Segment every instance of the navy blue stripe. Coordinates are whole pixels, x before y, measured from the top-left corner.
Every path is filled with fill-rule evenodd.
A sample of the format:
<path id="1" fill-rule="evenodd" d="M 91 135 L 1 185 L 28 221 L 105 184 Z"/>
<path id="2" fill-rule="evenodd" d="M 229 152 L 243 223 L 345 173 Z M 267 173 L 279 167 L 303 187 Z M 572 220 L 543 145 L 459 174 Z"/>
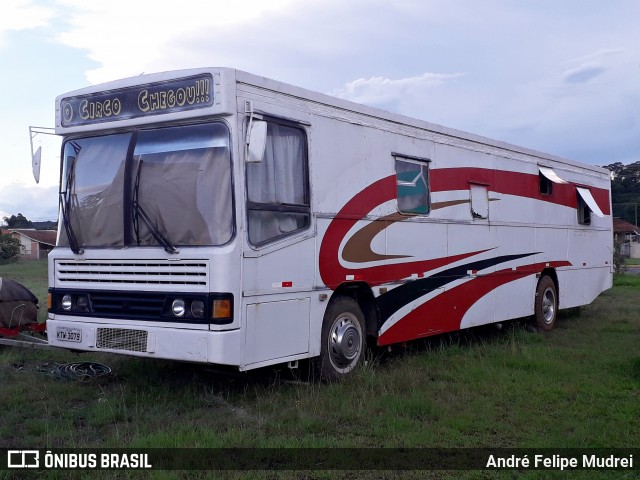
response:
<path id="1" fill-rule="evenodd" d="M 445 285 L 461 278 L 466 277 L 469 270 L 475 270 L 479 271 L 503 263 L 537 254 L 537 252 L 522 254 L 508 255 L 486 259 L 470 263 L 439 272 L 429 277 L 412 281 L 393 289 L 377 298 L 377 302 L 380 315 L 380 326 L 397 311 L 406 305 L 427 294 Z"/>

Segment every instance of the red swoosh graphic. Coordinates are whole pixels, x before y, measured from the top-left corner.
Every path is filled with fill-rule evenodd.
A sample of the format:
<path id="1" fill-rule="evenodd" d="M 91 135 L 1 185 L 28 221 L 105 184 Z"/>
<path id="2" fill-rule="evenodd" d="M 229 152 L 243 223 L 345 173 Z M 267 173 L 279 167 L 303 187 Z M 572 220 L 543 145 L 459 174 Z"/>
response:
<path id="1" fill-rule="evenodd" d="M 344 267 L 339 263 L 338 254 L 341 241 L 355 224 L 377 206 L 396 197 L 396 177 L 393 175 L 377 181 L 369 186 L 345 204 L 330 224 L 324 236 L 319 253 L 319 269 L 322 280 L 329 288 L 334 289 L 345 282 L 347 275 L 353 275 L 355 280 L 364 280 L 372 286 L 379 285 L 410 276 L 411 274 L 425 272 L 486 251 L 487 249 L 457 255 L 407 263 L 383 265 L 354 269 Z M 370 249 L 370 244 L 365 247 Z"/>
<path id="2" fill-rule="evenodd" d="M 465 283 L 446 291 L 421 305 L 412 311 L 393 325 L 378 338 L 378 346 L 387 345 L 412 340 L 418 338 L 452 331 L 459 330 L 462 319 L 468 310 L 481 298 L 501 285 L 538 273 L 548 266 L 552 267 L 571 266 L 569 261 L 555 261 L 538 263 L 518 267 L 514 273 L 511 268 L 500 270 L 484 276 L 477 277 Z"/>
<path id="3" fill-rule="evenodd" d="M 490 190 L 499 193 L 529 198 L 573 208 L 577 207 L 576 185 L 571 183 L 563 184 L 553 184 L 553 195 L 544 195 L 540 193 L 539 182 L 539 176 L 526 173 L 496 170 L 473 167 L 430 169 L 430 183 L 432 192 L 459 190 L 468 190 L 470 181 L 488 185 Z M 610 214 L 609 190 L 590 186 L 589 189 L 601 210 L 606 215 Z"/>
<path id="4" fill-rule="evenodd" d="M 486 251 L 482 250 L 422 261 L 382 265 L 356 269 L 343 267 L 339 261 L 340 244 L 353 226 L 379 205 L 396 198 L 396 175 L 390 175 L 371 184 L 347 202 L 331 222 L 322 240 L 319 253 L 319 271 L 322 282 L 333 290 L 346 281 L 347 276 L 353 276 L 353 280 L 363 280 L 373 286 L 405 278 L 415 273 L 425 272 Z M 554 184 L 553 195 L 542 195 L 539 190 L 539 175 L 472 167 L 434 169 L 430 171 L 430 187 L 433 192 L 460 190 L 467 190 L 470 182 L 478 182 L 488 185 L 490 190 L 494 192 L 528 198 L 573 208 L 577 208 L 577 196 L 574 184 Z M 399 254 L 377 254 L 371 250 L 370 240 L 378 233 L 396 221 L 392 215 L 388 217 L 384 228 L 363 227 L 364 233 L 356 232 L 357 240 L 348 239 L 349 248 L 345 260 L 355 263 L 363 259 L 380 261 L 399 259 L 407 256 Z M 607 189 L 588 187 L 605 216 L 610 214 L 610 193 Z M 354 241 L 361 250 L 361 255 L 353 256 Z"/>

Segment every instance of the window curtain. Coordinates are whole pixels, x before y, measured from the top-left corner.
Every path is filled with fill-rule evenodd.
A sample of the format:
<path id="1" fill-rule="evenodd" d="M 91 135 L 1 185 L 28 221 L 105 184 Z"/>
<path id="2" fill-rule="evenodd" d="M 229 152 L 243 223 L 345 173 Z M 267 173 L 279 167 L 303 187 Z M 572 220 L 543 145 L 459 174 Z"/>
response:
<path id="1" fill-rule="evenodd" d="M 135 165 L 137 171 L 140 158 L 144 162 L 141 169 L 139 197 L 141 205 L 154 222 L 157 227 L 174 245 L 218 245 L 226 243 L 232 236 L 232 216 L 230 170 L 225 148 L 209 148 L 139 156 Z M 153 245 L 157 244 L 143 222 L 139 222 L 141 245 Z"/>
<path id="2" fill-rule="evenodd" d="M 250 241 L 254 244 L 259 244 L 304 227 L 308 220 L 306 215 L 269 210 L 269 205 L 279 206 L 284 205 L 309 205 L 305 189 L 305 163 L 304 136 L 301 130 L 269 122 L 265 154 L 263 162 L 247 165 L 248 201 L 263 205 L 258 209 L 250 210 L 248 216 Z"/>

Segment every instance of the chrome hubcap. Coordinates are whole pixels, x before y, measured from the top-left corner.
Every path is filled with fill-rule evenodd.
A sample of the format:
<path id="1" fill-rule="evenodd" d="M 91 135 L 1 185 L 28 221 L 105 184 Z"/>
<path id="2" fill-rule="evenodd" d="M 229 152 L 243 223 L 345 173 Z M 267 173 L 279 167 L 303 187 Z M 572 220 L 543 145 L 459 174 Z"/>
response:
<path id="1" fill-rule="evenodd" d="M 362 334 L 359 322 L 351 313 L 345 313 L 336 318 L 332 326 L 328 340 L 328 350 L 331 361 L 335 369 L 342 373 L 351 370 L 356 364 L 361 352 Z"/>
<path id="2" fill-rule="evenodd" d="M 551 288 L 546 288 L 543 294 L 542 301 L 542 312 L 543 320 L 546 325 L 550 324 L 554 321 L 556 312 L 555 295 Z"/>

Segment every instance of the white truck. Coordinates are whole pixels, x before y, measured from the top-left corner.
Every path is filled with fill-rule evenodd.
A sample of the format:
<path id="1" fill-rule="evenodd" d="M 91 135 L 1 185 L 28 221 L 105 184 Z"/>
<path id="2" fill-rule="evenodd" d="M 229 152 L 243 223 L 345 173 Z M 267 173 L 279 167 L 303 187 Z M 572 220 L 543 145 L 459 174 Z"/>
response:
<path id="1" fill-rule="evenodd" d="M 558 309 L 588 304 L 612 285 L 612 226 L 609 172 L 605 170 L 342 100 L 233 69 L 207 68 L 138 76 L 67 93 L 56 98 L 56 133 L 63 136 L 58 244 L 49 257 L 48 339 L 51 346 L 234 366 L 242 370 L 309 359 L 324 379 L 341 378 L 362 362 L 367 341 L 380 346 L 531 315 L 541 330 L 553 329 Z"/>

